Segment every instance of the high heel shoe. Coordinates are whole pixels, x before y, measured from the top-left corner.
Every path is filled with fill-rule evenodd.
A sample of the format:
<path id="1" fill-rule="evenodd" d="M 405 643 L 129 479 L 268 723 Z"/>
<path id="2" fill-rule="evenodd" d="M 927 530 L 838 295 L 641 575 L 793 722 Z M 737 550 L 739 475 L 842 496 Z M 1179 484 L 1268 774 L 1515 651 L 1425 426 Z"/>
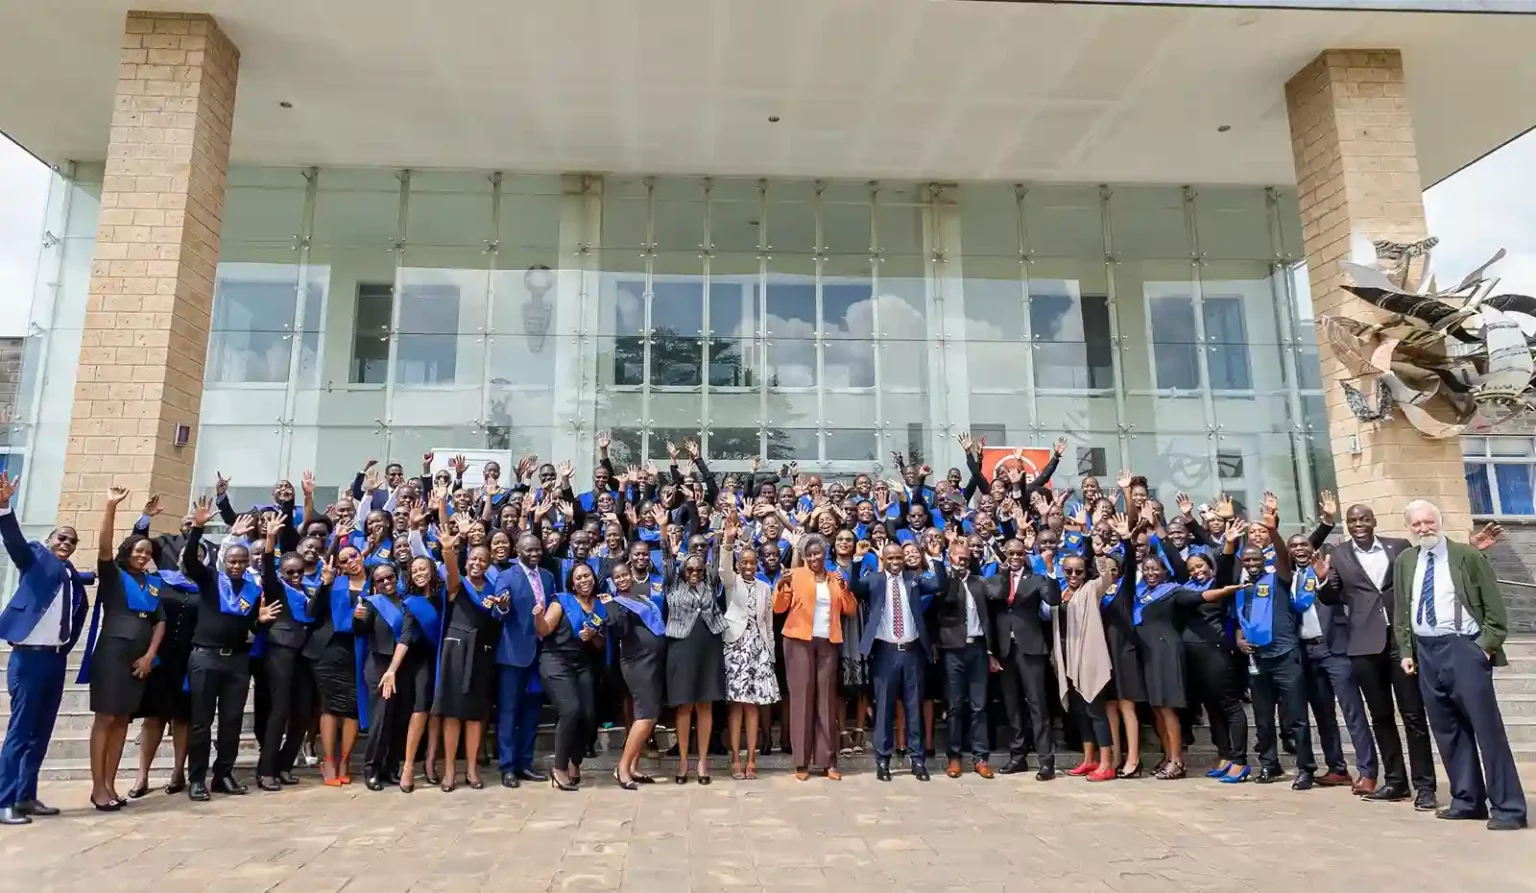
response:
<path id="1" fill-rule="evenodd" d="M 112 799 L 104 804 L 97 803 L 91 799 L 92 806 L 98 811 L 105 812 L 114 812 L 122 810 L 122 806 L 117 799 Z"/>
<path id="2" fill-rule="evenodd" d="M 439 786 L 441 791 L 444 793 L 450 793 L 454 791 L 456 787 L 455 780 L 444 777 Z"/>
<path id="3" fill-rule="evenodd" d="M 440 775 L 434 773 L 429 766 L 424 769 L 423 776 L 424 781 L 429 785 L 436 786 L 440 784 L 442 779 Z"/>
<path id="4" fill-rule="evenodd" d="M 479 778 L 474 778 L 472 779 L 468 779 L 468 785 L 471 790 L 482 790 L 484 787 L 483 781 Z"/>
<path id="5" fill-rule="evenodd" d="M 573 784 L 561 781 L 558 774 L 551 764 L 547 771 L 551 787 L 562 792 L 573 792 L 577 791 L 577 787 Z"/>
<path id="6" fill-rule="evenodd" d="M 634 781 L 624 781 L 620 776 L 616 768 L 613 773 L 613 778 L 620 788 L 626 790 L 631 791 L 638 790 L 639 785 Z"/>
<path id="7" fill-rule="evenodd" d="M 689 779 L 687 772 L 686 771 L 674 777 L 674 784 L 683 785 L 687 783 Z"/>
<path id="8" fill-rule="evenodd" d="M 407 794 L 413 793 L 415 788 L 414 781 L 408 783 L 401 780 L 397 785 L 400 791 Z"/>
<path id="9" fill-rule="evenodd" d="M 129 790 L 127 796 L 131 800 L 137 800 L 147 795 L 150 789 L 147 783 L 141 785 L 137 785 Z"/>
<path id="10" fill-rule="evenodd" d="M 634 782 L 638 784 L 645 785 L 654 784 L 655 780 L 654 777 L 643 774 L 633 774 L 631 777 Z"/>
<path id="11" fill-rule="evenodd" d="M 1233 776 L 1225 775 L 1217 780 L 1224 784 L 1239 784 L 1247 781 L 1251 772 L 1251 767 L 1246 765 L 1241 768 L 1240 774 Z"/>
<path id="12" fill-rule="evenodd" d="M 1206 777 L 1216 779 L 1225 775 L 1233 765 L 1231 761 L 1225 761 L 1220 765 L 1212 769 L 1205 773 Z"/>
<path id="13" fill-rule="evenodd" d="M 1143 770 L 1139 760 L 1135 765 L 1133 769 L 1128 771 L 1124 769 L 1117 770 L 1116 775 L 1117 779 L 1139 779 L 1143 777 Z"/>
<path id="14" fill-rule="evenodd" d="M 1067 775 L 1075 777 L 1081 777 L 1086 776 L 1097 768 L 1097 763 L 1085 760 L 1077 766 L 1071 769 L 1067 770 Z"/>
<path id="15" fill-rule="evenodd" d="M 1156 773 L 1154 777 L 1160 780 L 1179 780 L 1186 777 L 1186 770 L 1185 766 L 1182 762 L 1170 760 L 1166 762 L 1162 768 Z"/>

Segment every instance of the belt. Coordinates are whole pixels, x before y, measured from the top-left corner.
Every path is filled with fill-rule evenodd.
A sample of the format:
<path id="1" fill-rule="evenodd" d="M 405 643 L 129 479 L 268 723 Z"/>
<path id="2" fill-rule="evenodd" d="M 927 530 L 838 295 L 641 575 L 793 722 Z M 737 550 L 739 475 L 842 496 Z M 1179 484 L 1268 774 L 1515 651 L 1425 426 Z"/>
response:
<path id="1" fill-rule="evenodd" d="M 969 644 L 982 641 L 985 641 L 985 635 L 979 635 L 975 636 L 968 636 L 966 639 L 966 643 Z"/>
<path id="2" fill-rule="evenodd" d="M 67 653 L 69 649 L 69 645 L 52 645 L 20 644 L 12 643 L 11 647 L 13 651 L 37 652 L 43 653 L 62 654 Z"/>
<path id="3" fill-rule="evenodd" d="M 227 657 L 237 654 L 248 654 L 250 647 L 242 647 L 238 648 L 226 647 L 225 648 L 210 646 L 194 645 L 192 650 L 217 654 L 218 656 Z"/>
<path id="4" fill-rule="evenodd" d="M 881 642 L 889 647 L 901 652 L 918 649 L 921 645 L 920 640 L 916 639 L 902 643 L 893 642 L 888 640 L 880 639 Z"/>

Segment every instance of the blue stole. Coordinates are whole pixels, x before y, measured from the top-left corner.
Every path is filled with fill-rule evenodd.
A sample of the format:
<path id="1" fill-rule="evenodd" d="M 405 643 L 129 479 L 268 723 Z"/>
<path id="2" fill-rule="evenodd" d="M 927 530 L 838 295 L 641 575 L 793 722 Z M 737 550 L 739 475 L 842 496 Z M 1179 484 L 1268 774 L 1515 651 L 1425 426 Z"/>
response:
<path id="1" fill-rule="evenodd" d="M 477 589 L 467 577 L 461 577 L 461 598 L 465 594 L 469 595 L 468 601 L 481 611 L 488 613 L 492 612 L 495 587 L 488 578 L 483 589 Z"/>
<path id="2" fill-rule="evenodd" d="M 144 614 L 151 614 L 158 609 L 160 588 L 166 584 L 157 573 L 147 573 L 142 586 L 129 572 L 118 568 L 129 611 Z M 88 627 L 86 643 L 75 684 L 89 683 L 91 662 L 99 629 L 99 623 L 103 608 L 103 601 L 98 595 L 92 609 Z M 152 664 L 158 665 L 160 661 L 157 655 Z"/>
<path id="3" fill-rule="evenodd" d="M 659 528 L 651 528 L 643 526 L 636 527 L 636 535 L 640 541 L 652 544 L 660 542 L 660 532 Z"/>
<path id="4" fill-rule="evenodd" d="M 1252 645 L 1258 647 L 1270 644 L 1273 639 L 1273 625 L 1274 597 L 1278 584 L 1274 573 L 1266 573 L 1255 581 L 1239 590 L 1237 594 L 1237 612 L 1239 624 L 1246 639 Z"/>
<path id="5" fill-rule="evenodd" d="M 403 626 L 404 614 L 402 607 L 386 596 L 374 594 L 364 598 L 370 604 L 389 627 L 398 645 Z"/>
<path id="6" fill-rule="evenodd" d="M 307 608 L 308 589 L 318 589 L 318 584 L 311 584 L 306 580 L 304 589 L 295 588 L 284 581 L 282 582 L 288 611 L 295 621 L 305 625 L 313 624 L 314 620 L 308 613 Z"/>
<path id="7" fill-rule="evenodd" d="M 643 588 L 648 589 L 652 599 L 664 598 L 665 592 L 665 577 L 659 573 L 653 573 L 644 578 L 635 577 L 633 581 L 633 591 L 639 591 Z"/>
<path id="8" fill-rule="evenodd" d="M 870 525 L 860 522 L 856 522 L 853 528 L 853 532 L 858 540 L 865 540 L 869 539 L 869 533 Z"/>
<path id="9" fill-rule="evenodd" d="M 340 634 L 351 634 L 352 628 L 352 616 L 355 606 L 352 601 L 351 594 L 347 578 L 343 577 L 333 580 L 330 592 L 330 604 L 333 633 Z M 366 583 L 363 592 L 368 592 Z"/>
<path id="10" fill-rule="evenodd" d="M 996 575 L 999 569 L 999 563 L 996 561 L 990 561 L 980 566 L 980 576 L 984 578 L 990 578 Z"/>
<path id="11" fill-rule="evenodd" d="M 600 567 L 600 562 L 598 558 L 591 556 L 583 562 L 572 557 L 561 558 L 561 578 L 556 581 L 557 588 L 566 588 L 572 572 L 577 563 L 585 563 L 597 574 Z"/>
<path id="12" fill-rule="evenodd" d="M 601 633 L 603 624 L 607 618 L 606 606 L 599 600 L 594 600 L 593 611 L 589 613 L 583 609 L 573 593 L 561 592 L 556 597 L 562 606 L 564 615 L 573 632 L 579 635 L 582 628 L 589 625 Z"/>
<path id="13" fill-rule="evenodd" d="M 638 617 L 651 634 L 657 637 L 664 637 L 665 625 L 660 608 L 654 596 L 644 600 L 638 599 L 628 595 L 615 594 L 614 599 Z"/>
<path id="14" fill-rule="evenodd" d="M 901 528 L 896 531 L 896 535 L 897 541 L 903 544 L 910 543 L 918 544 L 921 531 L 914 531 L 910 528 Z"/>
<path id="15" fill-rule="evenodd" d="M 1078 531 L 1063 531 L 1061 538 L 1061 549 L 1064 553 L 1079 555 L 1086 555 L 1087 539 Z"/>
<path id="16" fill-rule="evenodd" d="M 226 573 L 220 571 L 217 575 L 217 582 L 219 598 L 219 606 L 222 613 L 234 616 L 247 617 L 255 609 L 259 598 L 247 598 L 247 589 L 254 587 L 258 596 L 261 588 L 259 581 L 248 572 L 241 580 L 241 587 L 237 590 Z"/>
<path id="17" fill-rule="evenodd" d="M 1143 611 L 1146 606 L 1152 603 L 1166 598 L 1179 588 L 1178 584 L 1169 581 L 1165 582 L 1155 587 L 1150 587 L 1138 592 L 1135 605 L 1133 609 L 1133 626 L 1140 626 L 1143 619 Z"/>
<path id="18" fill-rule="evenodd" d="M 433 648 L 436 649 L 442 632 L 441 618 L 436 608 L 428 597 L 419 594 L 406 596 L 401 603 L 414 616 Z"/>
<path id="19" fill-rule="evenodd" d="M 1192 578 L 1183 584 L 1184 588 L 1194 592 L 1204 592 L 1209 590 L 1214 584 L 1214 577 L 1203 582 L 1197 581 Z"/>
<path id="20" fill-rule="evenodd" d="M 1029 557 L 1032 572 L 1041 576 L 1051 577 L 1057 580 L 1061 585 L 1065 586 L 1065 578 L 1062 556 L 1058 555 L 1054 574 L 1048 572 L 1043 556 L 1032 553 Z M 994 574 L 998 570 L 994 567 Z M 983 576 L 991 576 L 989 573 Z"/>
<path id="21" fill-rule="evenodd" d="M 1293 590 L 1291 594 L 1291 606 L 1300 614 L 1313 607 L 1316 598 L 1318 579 L 1315 571 L 1309 566 L 1305 568 L 1297 570 L 1293 579 Z"/>

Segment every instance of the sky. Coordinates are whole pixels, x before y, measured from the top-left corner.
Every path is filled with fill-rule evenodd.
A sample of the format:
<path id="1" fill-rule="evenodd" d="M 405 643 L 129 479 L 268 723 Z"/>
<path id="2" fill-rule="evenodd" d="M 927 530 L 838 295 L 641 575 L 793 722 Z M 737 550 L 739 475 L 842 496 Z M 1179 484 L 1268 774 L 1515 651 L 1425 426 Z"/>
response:
<path id="1" fill-rule="evenodd" d="M 1440 285 L 1450 285 L 1492 256 L 1502 246 L 1509 254 L 1490 271 L 1503 279 L 1497 291 L 1536 295 L 1536 204 L 1529 200 L 1536 182 L 1536 131 L 1532 131 L 1427 190 L 1424 197 L 1430 233 L 1441 239 L 1432 260 Z M 51 173 L 45 165 L 0 135 L 0 194 L 8 198 L 0 204 L 0 338 L 25 335 L 35 290 L 47 286 L 46 277 L 40 282 L 37 272 Z"/>

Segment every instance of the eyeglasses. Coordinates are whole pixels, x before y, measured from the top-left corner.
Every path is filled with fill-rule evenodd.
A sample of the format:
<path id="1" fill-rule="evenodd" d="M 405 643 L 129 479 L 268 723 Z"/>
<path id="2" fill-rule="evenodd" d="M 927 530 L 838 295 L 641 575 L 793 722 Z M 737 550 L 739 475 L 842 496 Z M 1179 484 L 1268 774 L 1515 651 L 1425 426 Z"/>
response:
<path id="1" fill-rule="evenodd" d="M 1066 576 L 1073 577 L 1086 576 L 1086 570 L 1073 568 L 1064 568 L 1062 573 Z"/>

